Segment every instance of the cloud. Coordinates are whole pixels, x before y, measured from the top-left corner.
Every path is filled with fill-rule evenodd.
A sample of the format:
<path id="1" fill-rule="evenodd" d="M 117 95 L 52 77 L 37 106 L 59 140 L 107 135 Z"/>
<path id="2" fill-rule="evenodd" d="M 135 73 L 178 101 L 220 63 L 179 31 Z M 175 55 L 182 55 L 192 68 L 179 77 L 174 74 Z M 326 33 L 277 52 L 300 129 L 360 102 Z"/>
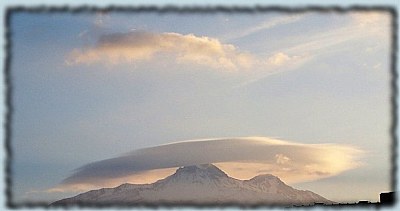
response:
<path id="1" fill-rule="evenodd" d="M 290 158 L 282 154 L 277 154 L 275 155 L 276 159 L 276 163 L 279 164 L 283 164 L 281 165 L 287 164 L 290 160 Z"/>
<path id="2" fill-rule="evenodd" d="M 46 190 L 47 193 L 68 192 L 82 192 L 86 191 L 100 188 L 115 187 L 124 183 L 140 184 L 144 184 L 153 183 L 160 179 L 161 179 L 173 174 L 177 168 L 161 168 L 163 169 L 158 169 L 142 171 L 137 171 L 133 172 L 129 175 L 121 176 L 116 175 L 115 177 L 104 178 L 98 179 L 100 178 L 93 178 L 93 180 L 89 182 L 87 181 L 65 182 L 65 181 L 61 184 L 55 187 Z"/>
<path id="3" fill-rule="evenodd" d="M 92 189 L 96 187 L 115 186 L 126 182 L 135 183 L 145 183 L 152 182 L 172 174 L 177 167 L 184 166 L 211 163 L 215 164 L 231 176 L 240 179 L 249 179 L 257 175 L 265 173 L 274 174 L 289 183 L 307 181 L 332 176 L 361 165 L 357 160 L 362 153 L 359 149 L 347 145 L 329 144 L 303 144 L 262 137 L 245 137 L 243 138 L 229 138 L 198 140 L 179 142 L 137 150 L 118 157 L 90 163 L 77 169 L 74 174 L 65 179 L 60 186 L 53 189 L 60 191 L 68 189 Z"/>
<path id="4" fill-rule="evenodd" d="M 242 29 L 239 32 L 231 34 L 225 36 L 224 40 L 232 40 L 242 38 L 260 31 L 270 29 L 280 25 L 284 25 L 292 23 L 299 21 L 305 17 L 306 15 L 302 14 L 298 14 L 296 15 L 290 15 L 272 18 L 258 24 L 258 25 L 250 27 L 246 29 Z"/>
<path id="5" fill-rule="evenodd" d="M 363 39 L 368 39 L 376 41 L 380 45 L 387 42 L 390 37 L 390 22 L 391 14 L 387 12 L 380 12 L 373 11 L 369 12 L 352 12 L 347 15 L 341 15 L 337 17 L 345 17 L 348 21 L 343 25 L 334 29 L 317 33 L 313 35 L 307 35 L 306 37 L 308 41 L 304 41 L 299 44 L 282 50 L 288 53 L 297 55 L 298 54 L 302 55 L 305 53 L 309 53 L 315 55 L 321 54 L 321 52 L 333 50 L 335 46 L 348 42 L 354 42 Z M 351 47 L 353 45 L 347 45 Z"/>
<path id="6" fill-rule="evenodd" d="M 287 54 L 280 52 L 277 53 L 268 58 L 267 61 L 268 64 L 278 66 L 284 64 L 290 60 L 291 59 Z"/>
<path id="7" fill-rule="evenodd" d="M 364 11 L 365 12 L 357 12 L 351 13 L 352 24 L 353 23 L 357 27 L 364 28 L 370 30 L 370 32 L 375 33 L 379 33 L 381 29 L 382 30 L 388 30 L 390 27 L 392 15 L 390 12 L 388 12 Z"/>
<path id="8" fill-rule="evenodd" d="M 318 60 L 320 57 L 333 52 L 340 52 L 347 48 L 351 48 L 355 49 L 357 42 L 361 42 L 363 46 L 372 45 L 373 47 L 369 46 L 369 50 L 376 52 L 382 48 L 387 48 L 389 43 L 390 38 L 391 18 L 393 18 L 390 12 L 362 11 L 364 12 L 354 12 L 343 14 L 334 14 L 335 18 L 347 20 L 346 22 L 329 30 L 323 30 L 317 33 L 300 33 L 293 36 L 286 37 L 282 37 L 282 43 L 286 39 L 289 43 L 295 41 L 293 45 L 279 49 L 266 59 L 264 67 L 268 67 L 268 71 L 258 73 L 237 87 L 241 87 L 249 85 L 273 74 L 279 73 L 296 69 L 307 63 Z M 274 27 L 273 21 L 277 23 L 277 25 L 295 22 L 303 19 L 307 15 L 301 15 L 297 16 L 292 16 L 271 21 L 271 25 L 266 23 L 264 26 L 269 26 Z M 262 29 L 260 24 L 260 29 Z"/>
<path id="9" fill-rule="evenodd" d="M 75 49 L 67 56 L 66 63 L 70 65 L 84 64 L 103 63 L 114 65 L 122 63 L 128 63 L 141 62 L 158 59 L 167 58 L 167 62 L 172 59 L 178 64 L 195 64 L 210 67 L 215 69 L 236 70 L 242 68 L 251 68 L 256 61 L 253 55 L 245 52 L 240 52 L 235 46 L 228 44 L 222 44 L 219 40 L 203 36 L 199 37 L 192 34 L 185 35 L 177 33 L 160 33 L 160 34 L 137 30 L 134 30 L 126 33 L 115 33 L 101 36 L 96 45 L 91 47 L 80 49 Z"/>
<path id="10" fill-rule="evenodd" d="M 268 67 L 268 71 L 255 74 L 237 87 L 241 87 L 249 85 L 269 76 L 273 74 L 279 73 L 296 69 L 305 64 L 316 60 L 321 56 L 331 52 L 339 52 L 346 48 L 353 48 L 355 42 L 363 40 L 363 45 L 370 45 L 371 43 L 375 46 L 367 48 L 370 51 L 376 51 L 388 44 L 390 37 L 390 24 L 391 14 L 387 12 L 374 12 L 356 12 L 348 13 L 348 15 L 338 15 L 338 17 L 344 17 L 348 20 L 345 24 L 330 30 L 318 32 L 319 33 L 297 35 L 285 39 L 298 40 L 295 44 L 285 48 L 282 48 L 272 54 L 266 59 L 264 64 L 259 66 Z M 300 16 L 292 20 L 295 21 L 299 20 L 304 16 Z M 346 43 L 349 45 L 342 45 Z"/>
<path id="11" fill-rule="evenodd" d="M 223 70 L 240 73 L 239 77 L 243 82 L 238 87 L 248 85 L 273 74 L 296 69 L 308 62 L 318 59 L 322 55 L 334 51 L 338 52 L 343 48 L 348 48 L 353 45 L 341 45 L 345 43 L 349 43 L 366 39 L 370 41 L 375 40 L 380 43 L 388 43 L 391 15 L 387 12 L 353 12 L 334 16 L 339 19 L 345 18 L 345 23 L 331 29 L 312 34 L 303 33 L 286 39 L 298 40 L 295 44 L 272 52 L 265 52 L 271 56 L 260 55 L 240 50 L 237 46 L 221 42 L 219 39 L 191 34 L 182 34 L 170 32 L 157 33 L 139 30 L 135 30 L 124 33 L 103 34 L 94 45 L 86 47 L 76 48 L 67 54 L 65 62 L 69 65 L 81 65 L 104 64 L 109 67 L 122 64 L 132 64 L 145 63 L 146 65 L 159 64 L 163 67 L 170 65 L 190 65 L 190 67 L 200 67 L 215 70 Z M 264 30 L 291 23 L 297 23 L 311 14 L 298 14 L 272 18 L 261 23 L 238 32 L 229 34 L 232 39 L 243 37 Z M 96 19 L 102 20 L 104 15 L 100 14 Z"/>

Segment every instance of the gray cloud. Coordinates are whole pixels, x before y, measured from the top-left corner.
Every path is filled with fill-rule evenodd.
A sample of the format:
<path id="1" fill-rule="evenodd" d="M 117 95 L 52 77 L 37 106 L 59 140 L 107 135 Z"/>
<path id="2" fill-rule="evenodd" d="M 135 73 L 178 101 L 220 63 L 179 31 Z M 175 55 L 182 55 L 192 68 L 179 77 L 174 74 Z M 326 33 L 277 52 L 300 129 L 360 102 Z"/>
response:
<path id="1" fill-rule="evenodd" d="M 261 137 L 246 137 L 242 138 L 230 138 L 199 140 L 179 142 L 137 150 L 130 152 L 118 157 L 99 161 L 88 164 L 77 169 L 75 173 L 63 181 L 63 185 L 92 184 L 106 183 L 108 179 L 125 178 L 136 174 L 159 169 L 163 169 L 174 168 L 182 166 L 210 163 L 219 164 L 222 169 L 235 175 L 235 173 L 240 176 L 241 172 L 237 169 L 241 166 L 241 171 L 245 173 L 251 173 L 256 174 L 261 171 L 268 171 L 283 176 L 287 174 L 297 174 L 296 177 L 306 176 L 318 176 L 322 177 L 331 176 L 352 168 L 356 167 L 355 159 L 362 152 L 355 148 L 349 146 L 333 144 L 302 144 Z"/>

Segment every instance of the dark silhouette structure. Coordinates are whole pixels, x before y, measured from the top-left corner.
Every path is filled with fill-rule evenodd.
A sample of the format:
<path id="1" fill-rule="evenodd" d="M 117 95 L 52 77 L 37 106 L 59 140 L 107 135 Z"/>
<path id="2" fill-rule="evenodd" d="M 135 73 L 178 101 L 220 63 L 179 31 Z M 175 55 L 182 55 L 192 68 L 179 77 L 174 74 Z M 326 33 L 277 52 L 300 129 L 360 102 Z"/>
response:
<path id="1" fill-rule="evenodd" d="M 393 205 L 395 200 L 395 192 L 387 192 L 385 193 L 380 193 L 380 203 L 384 205 Z"/>
<path id="2" fill-rule="evenodd" d="M 336 203 L 328 204 L 316 202 L 313 204 L 308 205 L 310 206 L 330 206 L 349 207 L 366 206 L 378 208 L 381 206 L 387 206 L 394 205 L 396 198 L 395 199 L 395 194 L 396 192 L 392 191 L 394 192 L 386 192 L 380 193 L 380 201 L 378 202 L 373 202 L 366 200 L 361 200 L 357 202 L 351 203 Z M 302 208 L 305 205 L 301 205 Z M 298 206 L 293 206 L 296 207 L 300 207 Z"/>

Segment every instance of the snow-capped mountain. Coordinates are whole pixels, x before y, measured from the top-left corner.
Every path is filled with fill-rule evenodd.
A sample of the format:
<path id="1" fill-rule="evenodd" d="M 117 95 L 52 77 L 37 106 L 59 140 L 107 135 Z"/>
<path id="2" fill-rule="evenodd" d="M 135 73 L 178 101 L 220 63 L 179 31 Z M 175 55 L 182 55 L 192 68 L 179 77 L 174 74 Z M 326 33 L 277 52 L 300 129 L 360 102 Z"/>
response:
<path id="1" fill-rule="evenodd" d="M 321 196 L 310 191 L 297 190 L 287 185 L 278 178 L 270 174 L 260 175 L 248 180 L 240 180 L 232 178 L 215 166 L 211 164 L 204 164 L 202 165 L 181 167 L 172 175 L 151 184 L 123 184 L 114 188 L 105 188 L 86 192 L 73 197 L 60 200 L 53 203 L 52 205 L 60 205 L 83 204 L 91 205 L 112 204 L 118 205 L 125 204 L 147 204 L 162 205 L 173 204 L 178 205 L 182 204 L 199 205 L 274 205 L 309 205 L 315 202 L 329 204 L 334 203 Z"/>

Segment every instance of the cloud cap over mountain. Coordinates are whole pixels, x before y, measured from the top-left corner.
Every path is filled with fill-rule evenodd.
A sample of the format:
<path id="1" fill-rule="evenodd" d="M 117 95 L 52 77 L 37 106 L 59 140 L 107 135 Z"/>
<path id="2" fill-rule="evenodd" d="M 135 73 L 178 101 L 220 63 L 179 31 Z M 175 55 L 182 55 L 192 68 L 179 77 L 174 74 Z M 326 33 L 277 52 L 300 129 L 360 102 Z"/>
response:
<path id="1" fill-rule="evenodd" d="M 342 172 L 359 166 L 358 158 L 364 151 L 347 145 L 331 144 L 303 144 L 262 137 L 240 137 L 238 138 L 223 138 L 185 141 L 136 150 L 114 158 L 94 162 L 78 168 L 74 174 L 65 179 L 58 190 L 73 187 L 77 188 L 85 186 L 92 188 L 98 185 L 107 186 L 110 182 L 114 185 L 126 182 L 134 182 L 147 177 L 151 180 L 160 179 L 174 172 L 177 167 L 195 165 L 207 163 L 213 163 L 231 176 L 242 179 L 249 179 L 260 174 L 270 173 L 277 176 L 289 183 L 308 181 L 336 175 Z"/>

